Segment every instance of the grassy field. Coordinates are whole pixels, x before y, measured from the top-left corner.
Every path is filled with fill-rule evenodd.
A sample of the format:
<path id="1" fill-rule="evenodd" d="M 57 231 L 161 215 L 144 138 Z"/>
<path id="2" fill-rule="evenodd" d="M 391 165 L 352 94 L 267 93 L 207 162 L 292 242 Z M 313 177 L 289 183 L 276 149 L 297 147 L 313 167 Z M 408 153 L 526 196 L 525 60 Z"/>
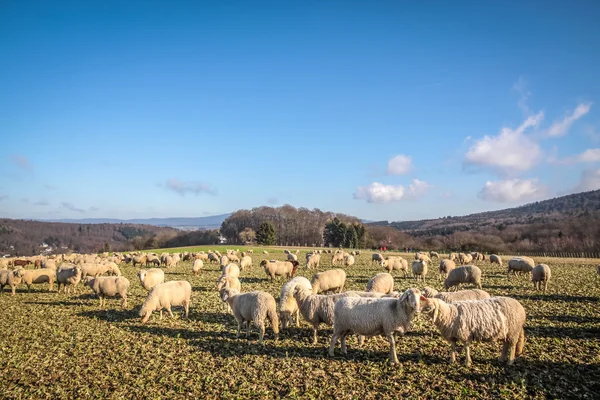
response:
<path id="1" fill-rule="evenodd" d="M 220 272 L 217 265 L 205 264 L 205 269 L 198 277 L 192 276 L 190 261 L 166 271 L 167 280 L 187 279 L 193 285 L 192 306 L 189 320 L 181 319 L 181 309 L 175 309 L 176 318 L 159 321 L 157 313 L 148 324 L 142 325 L 137 313 L 147 294 L 136 279 L 137 268 L 121 266 L 122 273 L 131 281 L 128 309 L 121 309 L 119 299 L 109 299 L 106 309 L 101 309 L 88 288 L 79 286 L 75 295 L 48 293 L 46 284 L 36 286 L 28 295 L 23 285 L 12 298 L 7 288 L 0 297 L 0 397 L 5 398 L 258 398 L 358 398 L 363 399 L 396 397 L 421 398 L 429 397 L 488 398 L 598 398 L 600 393 L 600 284 L 593 260 L 561 259 L 538 259 L 552 267 L 553 278 L 546 296 L 534 291 L 531 283 L 523 277 L 506 279 L 505 269 L 482 262 L 477 263 L 484 272 L 484 289 L 495 295 L 511 296 L 522 303 L 527 312 L 525 353 L 511 368 L 499 363 L 500 344 L 477 343 L 472 348 L 473 367 L 466 368 L 461 364 L 449 365 L 448 360 L 450 348 L 425 316 L 415 318 L 413 331 L 396 341 L 400 365 L 390 366 L 387 361 L 389 346 L 385 338 L 376 338 L 357 349 L 355 338 L 349 338 L 348 356 L 327 357 L 331 328 L 321 326 L 318 345 L 311 345 L 311 329 L 307 323 L 281 332 L 279 344 L 274 344 L 272 330 L 268 326 L 264 348 L 257 345 L 258 333 L 253 329 L 249 340 L 235 338 L 236 324 L 232 315 L 227 314 L 214 288 Z M 265 256 L 255 253 L 253 270 L 241 273 L 242 291 L 266 290 L 278 298 L 284 279 L 271 283 L 258 265 L 262 258 L 285 259 L 280 248 Z M 347 270 L 348 278 L 346 289 L 364 289 L 369 278 L 383 270 L 371 264 L 369 251 L 358 257 L 357 263 Z M 396 276 L 396 289 L 401 290 L 416 286 L 414 280 Z M 429 276 L 428 285 L 441 289 L 434 267 Z M 330 269 L 330 256 L 324 256 L 320 270 Z M 298 274 L 310 278 L 314 272 L 301 268 Z"/>

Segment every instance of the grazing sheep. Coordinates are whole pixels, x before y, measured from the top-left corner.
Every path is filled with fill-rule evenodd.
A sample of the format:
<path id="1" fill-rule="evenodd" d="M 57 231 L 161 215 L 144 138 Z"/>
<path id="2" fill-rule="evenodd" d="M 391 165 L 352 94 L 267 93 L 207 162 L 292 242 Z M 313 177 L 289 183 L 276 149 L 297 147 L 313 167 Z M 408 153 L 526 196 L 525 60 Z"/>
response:
<path id="1" fill-rule="evenodd" d="M 288 250 L 286 249 L 282 251 L 284 252 L 283 253 L 288 255 L 292 253 Z"/>
<path id="2" fill-rule="evenodd" d="M 312 289 L 312 293 L 316 294 L 320 292 L 326 292 L 332 290 L 336 290 L 340 293 L 342 292 L 345 284 L 346 278 L 346 272 L 342 269 L 332 269 L 334 270 L 329 270 L 319 273 L 314 274 L 311 280 Z"/>
<path id="3" fill-rule="evenodd" d="M 352 333 L 362 336 L 373 337 L 371 336 L 385 335 L 388 339 L 390 346 L 389 360 L 391 364 L 398 364 L 398 360 L 395 347 L 394 333 L 398 331 L 401 336 L 408 330 L 415 314 L 419 312 L 421 298 L 419 289 L 410 288 L 398 298 L 386 298 L 378 299 L 349 297 L 341 299 L 335 304 L 334 313 L 333 333 L 329 348 L 329 355 L 334 357 L 334 349 L 337 342 L 341 338 L 341 353 L 347 355 L 346 336 Z"/>
<path id="4" fill-rule="evenodd" d="M 203 253 L 199 253 L 197 254 L 196 254 L 195 258 L 204 261 L 202 262 L 207 261 L 209 260 L 208 255 L 208 254 Z"/>
<path id="5" fill-rule="evenodd" d="M 347 255 L 344 259 L 344 264 L 346 267 L 350 267 L 351 266 L 355 263 L 355 259 L 354 256 L 350 255 Z"/>
<path id="6" fill-rule="evenodd" d="M 435 258 L 439 259 L 440 257 L 439 258 L 439 253 L 438 253 L 434 251 L 431 251 L 430 250 L 429 255 L 431 259 Z"/>
<path id="7" fill-rule="evenodd" d="M 293 293 L 296 286 L 301 286 L 309 290 L 313 290 L 309 280 L 303 277 L 302 277 L 295 277 L 282 286 L 279 303 L 280 315 L 280 319 L 282 324 L 282 328 L 286 328 L 289 323 L 293 323 L 293 317 L 295 314 L 296 320 L 296 327 L 299 327 L 299 310 L 298 305 L 294 297 Z"/>
<path id="8" fill-rule="evenodd" d="M 314 269 L 312 268 L 318 269 L 319 267 L 321 255 L 319 254 L 313 254 L 308 257 L 307 258 L 307 265 L 306 267 L 310 269 Z"/>
<path id="9" fill-rule="evenodd" d="M 269 253 L 268 251 L 264 250 L 263 249 L 263 254 L 266 255 L 270 254 Z"/>
<path id="10" fill-rule="evenodd" d="M 132 259 L 132 263 L 134 268 L 137 264 L 141 265 L 145 265 L 146 263 L 146 259 L 147 259 L 146 255 L 141 255 L 143 256 L 134 256 Z"/>
<path id="11" fill-rule="evenodd" d="M 222 268 L 229 264 L 229 260 L 228 256 L 222 256 L 220 259 L 220 267 Z"/>
<path id="12" fill-rule="evenodd" d="M 271 279 L 272 282 L 276 276 L 284 276 L 289 279 L 295 276 L 298 268 L 299 263 L 296 261 L 286 261 L 266 260 L 262 260 L 260 265 L 264 268 L 265 272 Z"/>
<path id="13" fill-rule="evenodd" d="M 151 290 L 141 308 L 139 314 L 142 323 L 146 323 L 150 318 L 153 311 L 159 311 L 160 315 L 160 319 L 162 319 L 162 310 L 166 309 L 170 316 L 174 317 L 170 307 L 175 306 L 183 306 L 185 310 L 185 317 L 188 318 L 192 288 L 190 283 L 186 281 L 171 281 L 156 285 Z"/>
<path id="14" fill-rule="evenodd" d="M 239 267 L 235 264 L 229 264 L 222 268 L 222 275 L 225 275 L 237 278 L 239 277 L 240 271 Z"/>
<path id="15" fill-rule="evenodd" d="M 404 271 L 404 276 L 407 277 L 408 275 L 408 262 L 401 257 L 396 257 L 390 256 L 380 262 L 380 263 L 383 268 L 390 273 L 394 270 Z"/>
<path id="16" fill-rule="evenodd" d="M 502 258 L 500 256 L 493 254 L 492 253 L 489 257 L 489 260 L 491 264 L 497 264 L 500 266 L 504 265 L 503 264 Z"/>
<path id="17" fill-rule="evenodd" d="M 109 273 L 117 276 L 121 275 L 120 271 L 117 266 L 113 263 L 103 264 L 93 264 L 85 263 L 80 265 L 82 272 L 82 278 L 85 278 L 87 276 L 97 277 L 101 275 Z"/>
<path id="18" fill-rule="evenodd" d="M 54 282 L 56 278 L 56 271 L 52 269 L 47 269 L 42 268 L 35 270 L 29 270 L 23 269 L 21 273 L 22 282 L 27 285 L 28 293 L 32 284 L 36 284 L 49 283 L 49 291 L 52 291 L 53 289 Z"/>
<path id="19" fill-rule="evenodd" d="M 0 270 L 0 295 L 3 291 L 5 285 L 11 286 L 11 292 L 12 296 L 15 296 L 16 288 L 22 281 L 22 275 L 24 270 L 20 268 L 14 270 L 10 270 L 4 269 Z"/>
<path id="20" fill-rule="evenodd" d="M 249 256 L 244 256 L 240 261 L 240 268 L 241 270 L 248 269 L 252 269 L 252 258 Z"/>
<path id="21" fill-rule="evenodd" d="M 439 292 L 434 289 L 429 287 L 425 287 L 422 292 L 424 297 L 431 298 L 438 298 L 448 303 L 457 301 L 476 300 L 480 300 L 490 298 L 489 293 L 479 289 L 470 289 L 451 292 Z"/>
<path id="22" fill-rule="evenodd" d="M 215 253 L 209 253 L 208 256 L 209 263 L 216 262 L 218 263 L 220 261 L 218 257 Z"/>
<path id="23" fill-rule="evenodd" d="M 338 263 L 343 263 L 344 259 L 344 254 L 340 252 L 336 252 L 332 257 L 331 263 L 332 265 L 336 265 Z"/>
<path id="24" fill-rule="evenodd" d="M 199 259 L 195 259 L 192 266 L 192 272 L 195 274 L 193 275 L 198 275 L 198 273 L 202 270 L 203 266 L 203 261 Z"/>
<path id="25" fill-rule="evenodd" d="M 516 274 L 517 272 L 528 273 L 532 271 L 535 266 L 533 259 L 526 257 L 513 257 L 508 263 L 507 278 L 510 278 L 510 272 L 512 271 Z"/>
<path id="26" fill-rule="evenodd" d="M 551 277 L 551 271 L 549 266 L 545 264 L 540 264 L 533 268 L 532 273 L 532 279 L 533 285 L 535 290 L 541 290 L 543 285 L 543 293 L 545 294 L 547 289 L 548 283 Z"/>
<path id="27" fill-rule="evenodd" d="M 419 261 L 420 260 L 430 263 L 431 261 L 431 260 L 428 254 L 424 252 L 417 252 L 415 255 L 415 260 Z"/>
<path id="28" fill-rule="evenodd" d="M 123 275 L 122 274 L 116 263 L 112 262 L 108 262 L 104 264 L 106 269 L 106 273 L 110 275 L 119 276 Z"/>
<path id="29" fill-rule="evenodd" d="M 60 293 L 61 291 L 61 284 L 65 293 L 70 293 L 71 289 L 77 286 L 81 280 L 82 276 L 82 271 L 80 267 L 73 265 L 63 264 L 56 272 L 57 292 Z"/>
<path id="30" fill-rule="evenodd" d="M 456 268 L 449 272 L 444 282 L 444 286 L 446 290 L 447 290 L 454 286 L 458 287 L 462 283 L 470 283 L 474 285 L 479 289 L 482 289 L 481 282 L 482 272 L 480 268 L 475 266 L 469 265 L 467 266 L 461 266 Z"/>
<path id="31" fill-rule="evenodd" d="M 377 292 L 387 294 L 394 292 L 394 280 L 392 275 L 388 273 L 379 273 L 369 280 L 366 287 L 366 292 Z"/>
<path id="32" fill-rule="evenodd" d="M 57 268 L 56 261 L 52 259 L 47 259 L 49 260 L 42 260 L 41 264 L 41 268 L 45 268 L 52 269 L 56 270 Z"/>
<path id="33" fill-rule="evenodd" d="M 90 287 L 92 291 L 98 295 L 100 302 L 100 307 L 106 306 L 106 297 L 114 297 L 118 295 L 123 299 L 122 307 L 125 308 L 127 305 L 127 294 L 130 284 L 129 280 L 123 276 L 111 277 L 106 277 L 102 276 L 100 277 L 86 277 L 85 280 L 86 284 Z"/>
<path id="34" fill-rule="evenodd" d="M 228 262 L 231 262 L 240 263 L 240 261 L 239 257 L 235 254 L 231 253 L 233 254 L 228 254 L 227 257 L 229 259 Z"/>
<path id="35" fill-rule="evenodd" d="M 453 364 L 456 360 L 456 342 L 464 342 L 464 350 L 466 355 L 465 366 L 471 366 L 470 347 L 471 342 L 480 342 L 503 341 L 503 347 L 501 361 L 508 359 L 509 366 L 514 363 L 515 353 L 518 357 L 522 353 L 525 338 L 524 333 L 524 325 L 526 318 L 525 310 L 517 300 L 506 297 L 492 297 L 488 299 L 480 300 L 462 301 L 451 303 L 447 303 L 440 299 L 429 299 L 421 297 L 422 311 L 432 316 L 432 322 L 437 327 L 441 334 L 452 346 L 450 361 Z"/>
<path id="36" fill-rule="evenodd" d="M 448 259 L 444 259 L 440 261 L 439 272 L 439 277 L 441 281 L 442 276 L 447 276 L 447 274 L 451 271 L 456 268 L 456 265 L 454 261 Z"/>
<path id="37" fill-rule="evenodd" d="M 289 261 L 298 261 L 298 258 L 296 254 L 291 254 L 291 253 L 287 255 L 288 262 Z"/>
<path id="38" fill-rule="evenodd" d="M 158 256 L 154 255 L 149 255 L 147 256 L 146 257 L 146 262 L 145 264 L 147 268 L 150 264 L 152 264 L 156 266 L 160 266 L 160 260 Z"/>
<path id="39" fill-rule="evenodd" d="M 143 269 L 138 272 L 138 277 L 142 286 L 145 289 L 149 291 L 155 286 L 161 283 L 164 283 L 165 276 L 164 271 L 159 268 L 152 268 L 145 270 Z"/>
<path id="40" fill-rule="evenodd" d="M 471 254 L 460 253 L 458 256 L 458 258 L 459 262 L 463 265 L 465 265 L 473 261 L 473 256 L 472 258 Z"/>
<path id="41" fill-rule="evenodd" d="M 417 260 L 413 262 L 411 268 L 416 281 L 421 280 L 425 281 L 428 270 L 428 265 L 427 261 L 423 260 Z"/>
<path id="42" fill-rule="evenodd" d="M 457 253 L 451 253 L 449 256 L 449 260 L 454 261 L 458 261 L 459 259 L 459 257 Z"/>
<path id="43" fill-rule="evenodd" d="M 297 285 L 294 290 L 293 295 L 298 305 L 301 314 L 305 320 L 313 325 L 313 344 L 317 344 L 318 328 L 322 322 L 329 326 L 333 325 L 334 319 L 334 306 L 337 301 L 343 298 L 351 296 L 356 296 L 356 293 L 348 292 L 330 295 L 322 295 L 312 294 L 310 289 Z"/>
<path id="44" fill-rule="evenodd" d="M 259 291 L 255 291 L 241 294 L 238 290 L 230 288 L 224 288 L 220 293 L 223 301 L 228 303 L 238 324 L 236 338 L 239 338 L 242 325 L 246 322 L 246 336 L 248 339 L 251 320 L 259 330 L 259 344 L 263 345 L 263 339 L 265 331 L 265 322 L 268 317 L 274 333 L 276 343 L 278 342 L 279 326 L 275 300 L 270 293 Z"/>

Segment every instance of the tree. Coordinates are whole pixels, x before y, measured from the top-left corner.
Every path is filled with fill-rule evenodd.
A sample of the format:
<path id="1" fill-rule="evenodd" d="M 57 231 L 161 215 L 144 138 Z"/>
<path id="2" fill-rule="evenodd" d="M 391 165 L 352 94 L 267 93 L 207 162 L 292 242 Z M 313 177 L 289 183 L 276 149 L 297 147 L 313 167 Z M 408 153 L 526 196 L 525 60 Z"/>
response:
<path id="1" fill-rule="evenodd" d="M 276 237 L 275 230 L 272 223 L 268 221 L 266 221 L 261 224 L 257 233 L 256 234 L 256 240 L 258 244 L 263 245 L 274 245 L 276 242 Z"/>
<path id="2" fill-rule="evenodd" d="M 246 227 L 239 235 L 239 239 L 245 244 L 249 244 L 255 241 L 256 237 L 256 233 L 252 228 L 248 227 Z"/>

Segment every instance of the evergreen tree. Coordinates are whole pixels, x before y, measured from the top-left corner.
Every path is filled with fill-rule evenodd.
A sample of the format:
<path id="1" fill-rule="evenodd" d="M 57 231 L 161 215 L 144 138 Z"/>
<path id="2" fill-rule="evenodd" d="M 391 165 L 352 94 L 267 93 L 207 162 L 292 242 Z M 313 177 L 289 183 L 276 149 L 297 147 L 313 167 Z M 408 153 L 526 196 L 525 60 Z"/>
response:
<path id="1" fill-rule="evenodd" d="M 276 242 L 276 237 L 275 230 L 272 223 L 268 221 L 264 221 L 260 226 L 258 232 L 256 232 L 256 242 L 261 245 L 274 245 Z"/>

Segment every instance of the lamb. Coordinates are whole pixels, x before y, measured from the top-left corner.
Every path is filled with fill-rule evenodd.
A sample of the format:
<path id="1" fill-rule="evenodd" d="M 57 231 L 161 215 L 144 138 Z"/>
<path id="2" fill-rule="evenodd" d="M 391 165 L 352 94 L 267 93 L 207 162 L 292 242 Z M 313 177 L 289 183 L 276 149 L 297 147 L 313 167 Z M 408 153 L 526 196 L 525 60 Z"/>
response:
<path id="1" fill-rule="evenodd" d="M 390 273 L 394 270 L 400 270 L 404 272 L 404 276 L 407 277 L 408 275 L 408 262 L 401 257 L 390 257 L 392 256 L 386 258 L 386 260 L 382 260 L 380 264 L 386 270 Z"/>
<path id="2" fill-rule="evenodd" d="M 276 304 L 275 300 L 271 294 L 263 291 L 255 291 L 241 294 L 238 290 L 230 288 L 224 288 L 220 293 L 223 301 L 228 303 L 238 324 L 236 338 L 239 338 L 242 325 L 246 322 L 246 337 L 248 338 L 251 320 L 259 330 L 259 339 L 258 343 L 262 346 L 265 330 L 265 320 L 268 318 L 274 333 L 276 343 L 278 342 L 279 328 L 279 322 L 276 310 Z"/>
<path id="3" fill-rule="evenodd" d="M 13 270 L 9 270 L 5 269 L 0 270 L 0 295 L 3 291 L 4 287 L 7 285 L 11 287 L 12 296 L 15 296 L 16 288 L 22 281 L 22 275 L 24 270 L 21 268 Z"/>
<path id="4" fill-rule="evenodd" d="M 291 253 L 287 255 L 288 262 L 289 261 L 298 261 L 298 258 L 296 254 L 291 254 Z"/>
<path id="5" fill-rule="evenodd" d="M 517 300 L 506 297 L 493 297 L 482 300 L 460 301 L 452 303 L 447 303 L 440 299 L 429 299 L 421 297 L 422 311 L 432 316 L 432 322 L 437 327 L 441 334 L 452 346 L 450 361 L 453 364 L 456 360 L 456 341 L 463 342 L 466 356 L 465 366 L 471 366 L 470 345 L 472 341 L 503 341 L 503 347 L 501 361 L 508 359 L 509 366 L 514 363 L 515 354 L 518 356 L 522 354 L 525 339 L 524 332 L 524 325 L 526 318 L 525 310 Z"/>
<path id="6" fill-rule="evenodd" d="M 387 294 L 394 292 L 394 280 L 392 275 L 388 273 L 379 273 L 369 280 L 366 287 L 366 292 L 377 292 Z"/>
<path id="7" fill-rule="evenodd" d="M 476 300 L 480 300 L 490 298 L 489 293 L 479 289 L 473 289 L 463 290 L 451 292 L 440 292 L 430 287 L 425 287 L 422 292 L 423 296 L 427 298 L 438 298 L 448 303 L 459 301 Z"/>
<path id="8" fill-rule="evenodd" d="M 239 277 L 240 271 L 239 267 L 235 264 L 229 264 L 222 268 L 222 275 L 225 275 L 237 278 Z"/>
<path id="9" fill-rule="evenodd" d="M 396 352 L 395 345 L 394 332 L 398 332 L 402 335 L 407 332 L 414 317 L 419 312 L 421 298 L 419 289 L 410 288 L 398 298 L 388 298 L 376 299 L 348 297 L 341 299 L 335 304 L 334 313 L 333 333 L 329 348 L 329 355 L 333 357 L 336 343 L 341 338 L 341 348 L 342 354 L 347 355 L 346 336 L 351 333 L 368 337 L 380 335 L 386 335 L 390 344 L 390 363 L 395 364 L 399 363 Z"/>
<path id="10" fill-rule="evenodd" d="M 307 268 L 311 269 L 315 268 L 318 269 L 319 267 L 321 255 L 319 254 L 312 254 L 311 256 L 307 257 Z"/>
<path id="11" fill-rule="evenodd" d="M 533 259 L 526 257 L 515 257 L 510 260 L 508 264 L 507 277 L 508 279 L 510 276 L 510 272 L 513 271 L 516 273 L 519 272 L 530 273 L 535 266 Z"/>
<path id="12" fill-rule="evenodd" d="M 170 307 L 175 306 L 183 306 L 185 311 L 185 317 L 188 318 L 192 288 L 190 283 L 186 281 L 171 281 L 156 285 L 151 290 L 141 308 L 139 314 L 142 323 L 146 323 L 150 318 L 153 311 L 159 311 L 160 315 L 160 319 L 162 319 L 162 310 L 166 309 L 170 316 L 174 317 Z"/>
<path id="13" fill-rule="evenodd" d="M 199 259 L 195 259 L 192 266 L 192 272 L 195 274 L 193 275 L 198 275 L 198 274 L 203 267 L 203 261 Z"/>
<path id="14" fill-rule="evenodd" d="M 29 292 L 32 284 L 36 284 L 49 283 L 49 291 L 52 291 L 53 289 L 54 282 L 56 278 L 56 271 L 52 269 L 45 268 L 41 268 L 36 270 L 30 270 L 22 269 L 21 271 L 22 282 L 26 284 Z"/>
<path id="15" fill-rule="evenodd" d="M 547 289 L 548 283 L 551 277 L 551 271 L 549 266 L 545 264 L 540 264 L 533 268 L 532 273 L 532 279 L 533 285 L 535 290 L 541 290 L 543 285 L 543 293 L 545 294 Z"/>
<path id="16" fill-rule="evenodd" d="M 282 328 L 286 328 L 288 324 L 293 323 L 293 317 L 295 314 L 296 320 L 296 327 L 299 327 L 299 308 L 293 294 L 296 286 L 301 286 L 309 290 L 313 290 L 309 280 L 303 277 L 295 277 L 282 286 L 279 302 L 280 318 L 282 324 Z"/>
<path id="17" fill-rule="evenodd" d="M 469 265 L 467 266 L 461 266 L 456 268 L 449 272 L 444 282 L 444 286 L 446 290 L 454 286 L 458 286 L 462 283 L 470 283 L 475 285 L 478 289 L 482 289 L 481 282 L 482 272 L 480 268 L 475 266 Z"/>
<path id="18" fill-rule="evenodd" d="M 85 282 L 91 289 L 92 291 L 98 295 L 100 302 L 100 307 L 106 306 L 106 297 L 114 297 L 118 295 L 123 299 L 122 307 L 125 308 L 127 305 L 127 294 L 130 284 L 129 280 L 123 276 L 109 277 L 102 276 L 100 277 L 86 277 Z"/>
<path id="19" fill-rule="evenodd" d="M 152 268 L 145 270 L 143 269 L 138 272 L 138 277 L 142 286 L 145 289 L 149 291 L 155 286 L 161 283 L 164 283 L 165 277 L 164 271 L 159 268 Z"/>
<path id="20" fill-rule="evenodd" d="M 344 265 L 347 267 L 351 266 L 355 263 L 355 259 L 354 256 L 350 255 L 347 255 L 344 259 Z"/>
<path id="21" fill-rule="evenodd" d="M 332 269 L 334 270 L 329 270 L 319 273 L 314 274 L 311 280 L 312 289 L 312 293 L 316 294 L 320 292 L 326 292 L 332 290 L 336 290 L 340 293 L 342 292 L 345 284 L 346 278 L 346 272 L 342 269 Z"/>
<path id="22" fill-rule="evenodd" d="M 264 268 L 265 272 L 271 279 L 272 282 L 276 276 L 284 276 L 288 279 L 294 277 L 297 271 L 299 265 L 298 261 L 286 261 L 266 260 L 262 260 L 260 265 Z"/>
<path id="23" fill-rule="evenodd" d="M 497 264 L 500 266 L 502 266 L 503 262 L 501 257 L 495 254 L 491 254 L 489 257 L 490 263 L 493 264 Z"/>
<path id="24" fill-rule="evenodd" d="M 336 265 L 336 263 L 342 263 L 344 260 L 344 254 L 340 252 L 336 252 L 332 257 L 331 265 Z"/>
<path id="25" fill-rule="evenodd" d="M 375 262 L 380 263 L 384 261 L 384 258 L 382 254 L 378 253 L 374 253 L 373 255 L 372 253 L 372 263 Z"/>
<path id="26" fill-rule="evenodd" d="M 439 276 L 441 281 L 442 275 L 447 276 L 447 274 L 451 271 L 456 268 L 456 265 L 454 261 L 448 259 L 444 259 L 440 261 L 439 271 L 440 275 Z"/>
<path id="27" fill-rule="evenodd" d="M 415 278 L 415 280 L 423 280 L 424 282 L 428 271 L 428 266 L 427 261 L 423 260 L 417 260 L 412 263 L 412 272 Z"/>
<path id="28" fill-rule="evenodd" d="M 60 293 L 62 284 L 65 293 L 70 293 L 70 287 L 76 287 L 81 280 L 82 276 L 82 271 L 80 267 L 74 265 L 62 264 L 56 273 L 56 279 L 58 288 L 57 292 Z"/>
<path id="29" fill-rule="evenodd" d="M 439 259 L 440 257 L 439 258 L 439 253 L 438 253 L 434 251 L 431 251 L 430 250 L 429 255 L 431 259 L 435 258 Z"/>
<path id="30" fill-rule="evenodd" d="M 240 262 L 240 269 L 242 270 L 247 269 L 251 269 L 252 267 L 252 258 L 249 256 L 243 256 Z"/>
<path id="31" fill-rule="evenodd" d="M 330 295 L 322 295 L 312 294 L 310 289 L 297 285 L 294 290 L 293 294 L 303 318 L 313 326 L 313 344 L 317 344 L 318 327 L 322 322 L 329 326 L 333 325 L 334 319 L 334 306 L 337 301 L 343 298 L 351 296 L 358 296 L 351 292 L 342 293 Z"/>

